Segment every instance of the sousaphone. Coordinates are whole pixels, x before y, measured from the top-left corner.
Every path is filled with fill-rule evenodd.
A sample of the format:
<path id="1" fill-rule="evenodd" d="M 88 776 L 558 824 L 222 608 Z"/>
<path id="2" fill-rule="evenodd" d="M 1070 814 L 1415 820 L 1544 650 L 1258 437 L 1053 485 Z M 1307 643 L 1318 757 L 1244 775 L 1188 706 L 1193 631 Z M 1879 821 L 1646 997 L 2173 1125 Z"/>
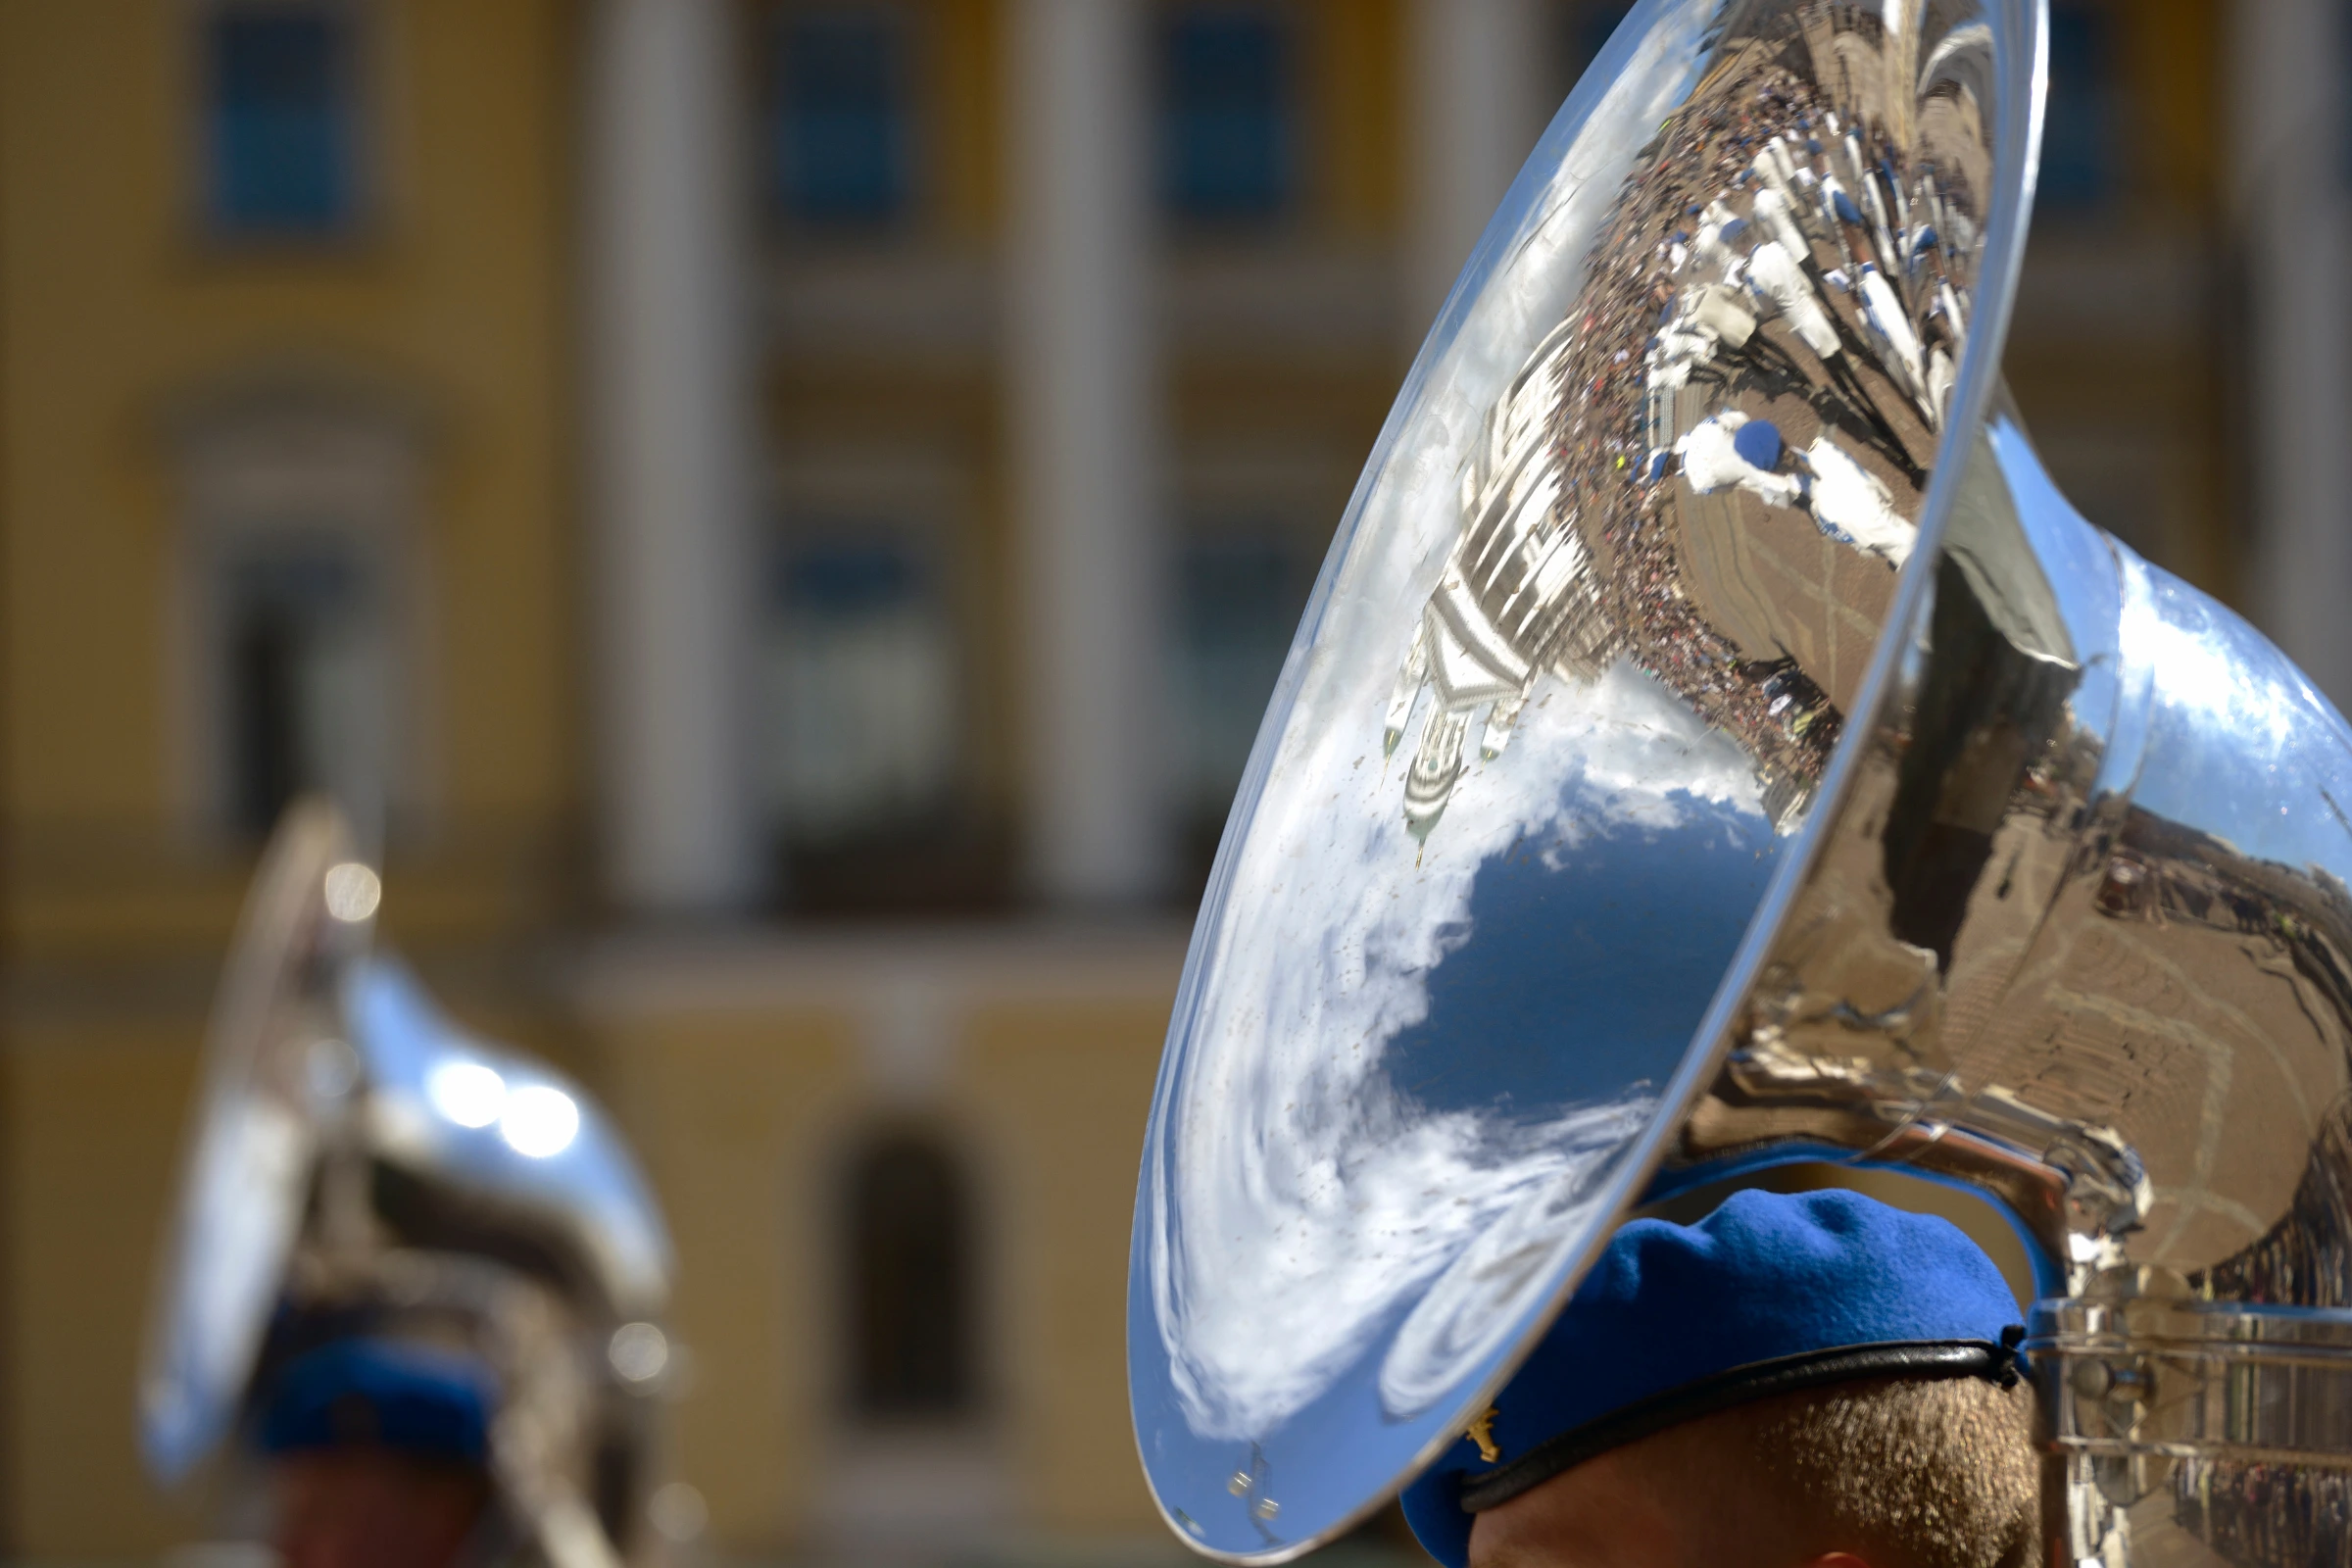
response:
<path id="1" fill-rule="evenodd" d="M 1999 381 L 2037 166 L 2048 23 L 2038 0 L 1644 0 L 1544 133 L 1437 320 L 1348 510 L 1255 746 L 1198 922 L 1148 1127 L 1130 1266 L 1130 1376 L 1140 1452 L 1169 1525 L 1211 1558 L 1289 1560 L 1364 1519 L 1483 1412 L 1627 1212 L 1672 1192 L 1799 1158 L 1886 1167 L 1971 1188 L 2015 1221 L 2038 1277 L 2028 1349 L 2041 1401 L 2049 1562 L 2290 1564 L 2352 1562 L 2352 735 L 2308 680 L 2247 624 L 2082 519 L 2047 479 Z"/>
<path id="2" fill-rule="evenodd" d="M 138 1392 L 139 1436 L 151 1474 L 178 1483 L 254 1421 L 275 1364 L 324 1339 L 359 1333 L 407 1340 L 471 1357 L 496 1380 L 488 1467 L 506 1522 L 553 1568 L 615 1568 L 641 1541 L 671 1348 L 660 1325 L 674 1265 L 662 1214 L 624 1144 L 592 1099 L 547 1065 L 476 1038 L 450 1020 L 373 935 L 382 885 L 332 807 L 315 799 L 289 808 L 258 870 L 217 999 L 172 1229 L 161 1257 Z"/>

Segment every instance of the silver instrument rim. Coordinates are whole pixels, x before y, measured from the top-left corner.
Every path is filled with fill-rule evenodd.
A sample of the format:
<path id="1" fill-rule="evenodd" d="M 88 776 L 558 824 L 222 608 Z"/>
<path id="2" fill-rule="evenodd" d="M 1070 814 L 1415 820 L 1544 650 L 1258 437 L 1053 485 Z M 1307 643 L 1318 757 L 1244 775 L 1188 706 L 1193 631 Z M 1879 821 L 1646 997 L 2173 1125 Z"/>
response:
<path id="1" fill-rule="evenodd" d="M 1981 250 L 1968 340 L 1918 525 L 1919 541 L 1902 569 L 1886 623 L 1807 820 L 1775 871 L 1682 1059 L 1615 1178 L 1608 1211 L 1620 1213 L 1651 1183 L 1668 1144 L 1724 1061 L 1735 1012 L 1749 991 L 1844 802 L 1873 727 L 1922 631 L 1936 569 L 1965 465 L 1961 437 L 1983 429 L 2001 378 L 2001 360 L 2023 264 L 2042 136 L 2047 72 L 2047 0 L 1988 0 L 2000 101 L 1986 113 L 1995 134 L 1992 200 Z M 1487 227 L 1400 387 L 1322 567 L 1222 833 L 1176 996 L 1170 1048 L 1194 1011 L 1231 890 L 1242 833 L 1264 798 L 1275 751 L 1306 672 L 1307 656 L 1332 602 L 1339 568 L 1357 539 L 1367 498 L 1394 456 L 1403 425 L 1485 284 L 1529 235 L 1540 196 L 1600 106 L 1604 92 L 1678 0 L 1640 0 L 1557 113 Z M 1525 1319 L 1515 1343 L 1403 1468 L 1367 1486 L 1359 1502 L 1327 1527 L 1262 1551 L 1230 1551 L 1208 1544 L 1152 1486 L 1153 1501 L 1167 1527 L 1192 1550 L 1216 1562 L 1259 1565 L 1285 1564 L 1317 1549 L 1368 1520 L 1458 1440 L 1460 1428 L 1495 1397 L 1562 1309 L 1607 1236 L 1604 1229 L 1559 1278 L 1544 1306 Z M 1164 1133 L 1177 1052 L 1163 1054 L 1146 1144 L 1129 1275 L 1130 1391 L 1138 1337 L 1148 1334 L 1144 1208 Z M 1131 1396 L 1131 1429 L 1147 1477 L 1153 1472 L 1141 1416 Z"/>

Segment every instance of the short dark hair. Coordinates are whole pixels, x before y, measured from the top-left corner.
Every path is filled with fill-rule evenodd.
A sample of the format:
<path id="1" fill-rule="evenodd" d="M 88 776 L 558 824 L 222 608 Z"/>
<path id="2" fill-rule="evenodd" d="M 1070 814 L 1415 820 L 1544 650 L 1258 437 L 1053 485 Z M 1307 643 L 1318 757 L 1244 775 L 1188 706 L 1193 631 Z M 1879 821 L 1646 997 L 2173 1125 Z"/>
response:
<path id="1" fill-rule="evenodd" d="M 2017 1568 L 2031 1560 L 2037 1528 L 2038 1465 L 2032 1442 L 2032 1392 L 1969 1376 L 1940 1379 L 1886 1378 L 1828 1386 L 1737 1406 L 1671 1431 L 1654 1451 L 1676 1483 L 1720 1488 L 1727 1474 L 1746 1473 L 1763 1491 L 1750 1504 L 1769 1513 L 1827 1528 L 1851 1547 L 1891 1568 Z M 1737 1463 L 1727 1464 L 1726 1446 L 1737 1448 Z"/>

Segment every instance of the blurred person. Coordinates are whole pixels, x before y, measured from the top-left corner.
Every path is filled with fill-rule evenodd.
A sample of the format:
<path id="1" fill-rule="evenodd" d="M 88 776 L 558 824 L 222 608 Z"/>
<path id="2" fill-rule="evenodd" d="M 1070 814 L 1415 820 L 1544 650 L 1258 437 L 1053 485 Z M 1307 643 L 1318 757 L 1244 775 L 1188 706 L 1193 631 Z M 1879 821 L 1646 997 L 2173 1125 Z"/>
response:
<path id="1" fill-rule="evenodd" d="M 617 1131 L 581 1088 L 546 1065 L 461 1029 L 374 936 L 382 888 L 335 808 L 315 799 L 291 808 L 262 861 L 221 986 L 139 1385 L 140 1437 L 152 1475 L 171 1485 L 233 1438 L 258 1459 L 287 1568 L 478 1568 L 517 1560 L 564 1568 L 616 1568 L 647 1538 L 658 1408 L 671 1348 L 658 1320 L 668 1295 L 672 1256 L 662 1216 Z"/>
<path id="2" fill-rule="evenodd" d="M 267 1463 L 275 1546 L 286 1568 L 474 1568 L 506 1558 L 512 1540 L 496 1505 L 489 1468 L 489 1412 L 495 1405 L 495 1385 L 488 1370 L 469 1357 L 386 1338 L 353 1337 L 335 1341 L 294 1358 L 277 1374 L 252 1439 Z"/>
<path id="3" fill-rule="evenodd" d="M 1422 1544 L 1448 1568 L 2018 1568 L 2034 1551 L 2037 1470 L 2017 1361 L 2017 1304 L 1995 1264 L 1956 1226 L 1840 1190 L 1789 1196 L 1740 1191 L 1692 1227 L 1643 1218 L 1621 1227 L 1541 1345 L 1486 1415 L 1405 1493 L 1405 1512 Z"/>

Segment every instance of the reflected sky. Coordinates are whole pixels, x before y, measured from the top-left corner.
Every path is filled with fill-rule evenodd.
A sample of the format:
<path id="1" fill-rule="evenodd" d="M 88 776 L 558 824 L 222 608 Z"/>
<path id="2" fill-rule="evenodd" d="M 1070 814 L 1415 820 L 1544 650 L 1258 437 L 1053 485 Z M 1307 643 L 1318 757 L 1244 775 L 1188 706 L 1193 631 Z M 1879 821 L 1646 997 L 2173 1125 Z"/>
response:
<path id="1" fill-rule="evenodd" d="M 1727 954 L 1740 938 L 1769 867 L 1770 826 L 1760 811 L 1686 794 L 1653 801 L 1638 815 L 1564 820 L 1544 833 L 1530 833 L 1486 862 L 1475 876 L 1461 945 L 1426 976 L 1427 1016 L 1397 1033 L 1381 1058 L 1384 1075 L 1404 1101 L 1427 1113 L 1482 1109 L 1497 1120 L 1520 1114 L 1539 1121 L 1546 1107 L 1605 1099 L 1624 1086 L 1624 1058 L 1575 1048 L 1588 1039 L 1655 1044 L 1664 1052 L 1659 1077 L 1678 1059 L 1690 1022 L 1686 983 L 1693 954 Z M 1725 848 L 1744 849 L 1756 870 L 1752 881 L 1726 885 L 1721 875 Z"/>
<path id="2" fill-rule="evenodd" d="M 1340 785 L 1320 798 L 1269 798 L 1238 873 L 1216 967 L 1185 1063 L 1184 1114 L 1176 1131 L 1182 1217 L 1155 1277 L 1161 1329 L 1187 1417 L 1202 1436 L 1259 1437 L 1314 1398 L 1391 1324 L 1396 1308 L 1515 1206 L 1613 1155 L 1640 1127 L 1657 1087 L 1681 1056 L 1705 998 L 1690 994 L 1687 965 L 1726 962 L 1770 867 L 1773 834 L 1752 765 L 1731 738 L 1702 724 L 1648 676 L 1622 662 L 1590 686 L 1561 686 L 1531 705 L 1514 747 L 1482 764 L 1455 794 L 1443 833 L 1424 843 L 1398 828 L 1395 772 L 1375 750 L 1341 768 L 1302 755 L 1305 769 Z M 1745 867 L 1744 892 L 1701 900 L 1709 914 L 1690 919 L 1693 894 L 1722 889 L 1722 866 Z M 1293 730 L 1308 754 L 1348 738 L 1348 730 Z M 1598 1034 L 1618 1047 L 1605 1055 L 1578 1048 Z"/>

